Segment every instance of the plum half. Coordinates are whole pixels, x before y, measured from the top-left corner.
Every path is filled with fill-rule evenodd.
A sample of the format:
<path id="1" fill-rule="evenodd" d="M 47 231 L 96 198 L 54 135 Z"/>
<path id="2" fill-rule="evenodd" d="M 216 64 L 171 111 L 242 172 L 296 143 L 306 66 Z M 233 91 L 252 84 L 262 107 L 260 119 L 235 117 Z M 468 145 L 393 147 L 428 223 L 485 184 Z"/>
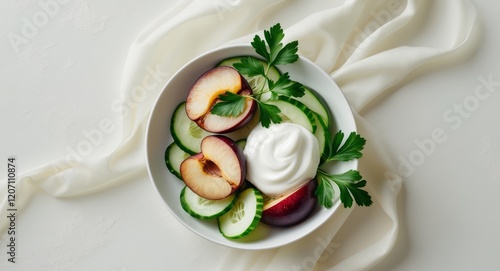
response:
<path id="1" fill-rule="evenodd" d="M 180 173 L 183 180 L 188 187 L 195 193 L 201 197 L 212 200 L 222 199 L 232 194 L 241 186 L 245 179 L 246 171 L 246 164 L 242 149 L 231 139 L 222 135 L 211 135 L 204 138 L 201 143 L 201 152 L 191 156 L 184 160 L 180 166 Z"/>
<path id="2" fill-rule="evenodd" d="M 188 94 L 186 101 L 186 113 L 189 119 L 195 122 L 200 128 L 213 133 L 228 133 L 240 128 L 249 122 L 255 113 L 257 108 L 257 102 L 248 96 L 245 100 L 244 111 L 237 116 L 219 116 L 211 113 L 213 106 L 219 101 L 219 95 L 229 92 L 241 95 L 248 95 L 252 94 L 252 90 L 249 84 L 237 70 L 231 67 L 225 66 L 220 66 L 211 69 L 204 73 L 195 81 Z"/>

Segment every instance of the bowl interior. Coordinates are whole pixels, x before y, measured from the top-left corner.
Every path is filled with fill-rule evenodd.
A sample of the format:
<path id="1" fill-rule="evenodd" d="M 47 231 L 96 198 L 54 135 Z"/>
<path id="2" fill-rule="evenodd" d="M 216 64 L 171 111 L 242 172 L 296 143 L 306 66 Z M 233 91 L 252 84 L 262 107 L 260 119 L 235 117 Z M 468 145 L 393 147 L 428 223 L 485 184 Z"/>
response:
<path id="1" fill-rule="evenodd" d="M 235 45 L 214 50 L 206 53 L 194 59 L 181 68 L 168 82 L 158 97 L 151 113 L 147 129 L 146 142 L 146 155 L 148 171 L 154 186 L 170 211 L 181 223 L 195 233 L 213 242 L 230 247 L 244 249 L 264 249 L 278 247 L 297 240 L 307 235 L 326 221 L 340 207 L 340 201 L 336 197 L 334 206 L 329 209 L 318 207 L 309 219 L 295 226 L 284 228 L 276 228 L 267 226 L 261 223 L 251 234 L 241 239 L 231 240 L 224 237 L 219 233 L 216 221 L 203 221 L 193 218 L 183 210 L 180 204 L 179 196 L 184 183 L 171 174 L 165 165 L 164 154 L 167 147 L 173 140 L 169 130 L 171 115 L 178 104 L 185 100 L 190 87 L 198 77 L 225 58 L 243 55 L 252 55 L 257 56 L 252 47 L 244 45 Z M 302 83 L 317 91 L 328 105 L 332 114 L 332 135 L 340 129 L 345 132 L 356 131 L 355 121 L 350 108 L 343 94 L 331 78 L 315 64 L 301 56 L 295 63 L 279 67 L 282 72 L 289 72 L 291 79 Z M 351 169 L 356 169 L 357 165 L 356 161 L 334 164 L 328 170 L 334 172 L 341 172 Z"/>

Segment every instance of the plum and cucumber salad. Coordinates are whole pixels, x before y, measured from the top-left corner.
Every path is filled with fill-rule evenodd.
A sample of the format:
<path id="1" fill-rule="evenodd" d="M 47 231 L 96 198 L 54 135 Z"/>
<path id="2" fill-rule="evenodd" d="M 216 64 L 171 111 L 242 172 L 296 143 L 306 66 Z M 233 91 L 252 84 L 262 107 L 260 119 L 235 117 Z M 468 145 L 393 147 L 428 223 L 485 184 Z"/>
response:
<path id="1" fill-rule="evenodd" d="M 346 137 L 341 130 L 332 135 L 330 110 L 314 90 L 291 79 L 288 73 L 282 73 L 277 66 L 293 63 L 298 60 L 298 40 L 283 45 L 284 32 L 279 23 L 264 31 L 264 40 L 257 34 L 251 44 L 260 57 L 248 56 L 237 56 L 225 59 L 194 80 L 185 100 L 177 106 L 171 118 L 170 128 L 173 140 L 165 151 L 165 162 L 170 172 L 186 184 L 180 194 L 180 203 L 183 209 L 193 217 L 205 220 L 216 219 L 222 236 L 233 239 L 240 238 L 250 233 L 261 222 L 270 226 L 283 227 L 295 225 L 308 218 L 318 205 L 328 208 L 333 206 L 335 193 L 339 193 L 339 197 L 344 207 L 349 208 L 355 201 L 358 206 L 369 206 L 373 203 L 370 196 L 363 188 L 367 183 L 356 169 L 337 174 L 328 173 L 322 166 L 330 163 L 360 159 L 366 140 L 354 131 Z"/>

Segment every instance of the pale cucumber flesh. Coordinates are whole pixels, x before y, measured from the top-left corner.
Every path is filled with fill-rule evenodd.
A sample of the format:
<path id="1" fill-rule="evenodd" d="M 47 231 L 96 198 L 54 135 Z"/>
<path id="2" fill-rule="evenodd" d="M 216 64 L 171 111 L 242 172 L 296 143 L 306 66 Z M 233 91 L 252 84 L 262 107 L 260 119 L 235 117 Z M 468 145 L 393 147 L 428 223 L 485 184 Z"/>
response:
<path id="1" fill-rule="evenodd" d="M 185 112 L 185 101 L 177 106 L 172 117 L 170 130 L 173 138 L 176 143 L 181 149 L 187 153 L 191 154 L 200 153 L 200 145 L 203 138 L 207 136 L 213 134 L 202 129 L 194 122 L 190 120 Z"/>
<path id="2" fill-rule="evenodd" d="M 182 190 L 180 195 L 181 205 L 184 210 L 192 216 L 196 218 L 203 219 L 211 219 L 216 218 L 224 214 L 230 210 L 234 203 L 236 198 L 235 194 L 231 195 L 226 198 L 219 200 L 211 200 L 201 197 L 192 191 L 189 187 L 185 186 Z"/>
<path id="3" fill-rule="evenodd" d="M 281 97 L 277 100 L 269 101 L 265 102 L 276 106 L 280 109 L 280 116 L 283 122 L 290 122 L 298 124 L 309 130 L 313 135 L 316 131 L 316 122 L 314 112 L 309 109 L 302 103 L 292 98 L 285 97 Z"/>
<path id="4" fill-rule="evenodd" d="M 233 239 L 237 239 L 245 236 L 254 230 L 260 221 L 263 209 L 263 197 L 261 192 L 254 188 L 247 188 L 239 194 L 232 208 L 226 213 L 218 218 L 218 224 L 219 230 L 223 236 Z"/>
<path id="5" fill-rule="evenodd" d="M 180 172 L 180 165 L 183 161 L 184 160 L 189 157 L 189 154 L 184 151 L 174 142 L 172 142 L 167 148 L 165 154 L 165 161 L 166 165 L 170 172 L 180 179 L 182 180 L 182 178 Z"/>

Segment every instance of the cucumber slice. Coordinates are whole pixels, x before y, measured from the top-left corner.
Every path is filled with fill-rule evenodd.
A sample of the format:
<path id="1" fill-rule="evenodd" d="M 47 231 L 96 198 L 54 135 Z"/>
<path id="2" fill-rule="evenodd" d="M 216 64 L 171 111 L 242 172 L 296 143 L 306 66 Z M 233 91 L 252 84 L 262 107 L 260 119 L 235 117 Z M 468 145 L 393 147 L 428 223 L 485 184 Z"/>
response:
<path id="1" fill-rule="evenodd" d="M 255 229 L 261 219 L 263 208 L 263 197 L 261 192 L 254 188 L 247 188 L 239 194 L 231 210 L 218 218 L 218 227 L 222 235 L 228 238 L 235 239 L 245 236 Z"/>
<path id="2" fill-rule="evenodd" d="M 330 114 L 328 108 L 321 99 L 315 91 L 308 87 L 304 86 L 304 95 L 301 97 L 294 98 L 301 102 L 308 107 L 308 108 L 317 113 L 323 118 L 324 123 L 328 125 L 330 122 Z"/>
<path id="3" fill-rule="evenodd" d="M 256 113 L 254 116 L 253 116 L 249 123 L 248 123 L 242 127 L 232 132 L 225 134 L 227 136 L 235 141 L 236 141 L 247 138 L 249 134 L 256 125 L 260 123 L 258 112 L 258 109 Z"/>
<path id="4" fill-rule="evenodd" d="M 185 102 L 178 105 L 173 114 L 172 117 L 170 129 L 173 138 L 177 145 L 185 152 L 191 155 L 201 152 L 200 145 L 203 138 L 209 135 L 213 134 L 202 129 L 194 122 L 190 120 L 185 112 Z"/>
<path id="5" fill-rule="evenodd" d="M 181 190 L 180 199 L 182 208 L 189 214 L 193 217 L 206 220 L 216 218 L 228 212 L 232 207 L 235 202 L 236 194 L 232 194 L 224 199 L 218 200 L 209 200 L 199 196 L 190 189 L 190 188 L 186 186 Z"/>
<path id="6" fill-rule="evenodd" d="M 328 127 L 323 120 L 322 116 L 320 114 L 316 113 L 314 113 L 317 127 L 316 131 L 313 135 L 317 138 L 319 145 L 321 159 L 320 157 L 320 164 L 322 164 L 328 157 L 328 153 L 329 151 L 327 142 L 331 142 L 331 135 Z"/>
<path id="7" fill-rule="evenodd" d="M 190 154 L 189 154 L 184 151 L 174 142 L 172 142 L 167 148 L 165 152 L 165 162 L 168 169 L 171 173 L 181 180 L 182 180 L 182 178 L 180 172 L 180 165 L 184 160 L 190 156 Z"/>
<path id="8" fill-rule="evenodd" d="M 249 77 L 243 74 L 243 76 L 247 81 L 250 85 L 255 94 L 261 91 L 265 91 L 269 90 L 266 80 L 263 76 L 257 76 Z M 228 66 L 233 67 L 233 64 L 240 62 L 242 58 L 251 58 L 255 59 L 266 67 L 267 67 L 268 63 L 261 59 L 251 56 L 236 56 L 238 57 L 233 57 L 225 59 L 217 64 L 216 66 Z M 273 66 L 269 68 L 267 75 L 271 80 L 276 81 L 280 78 L 281 72 L 275 67 Z"/>
<path id="9" fill-rule="evenodd" d="M 314 116 L 314 112 L 309 109 L 306 105 L 295 99 L 283 96 L 280 96 L 277 100 L 267 101 L 266 103 L 275 105 L 279 108 L 281 112 L 279 113 L 283 120 L 283 122 L 290 122 L 295 123 L 301 125 L 307 129 L 314 134 L 316 131 L 317 126 L 316 124 L 316 120 Z"/>

